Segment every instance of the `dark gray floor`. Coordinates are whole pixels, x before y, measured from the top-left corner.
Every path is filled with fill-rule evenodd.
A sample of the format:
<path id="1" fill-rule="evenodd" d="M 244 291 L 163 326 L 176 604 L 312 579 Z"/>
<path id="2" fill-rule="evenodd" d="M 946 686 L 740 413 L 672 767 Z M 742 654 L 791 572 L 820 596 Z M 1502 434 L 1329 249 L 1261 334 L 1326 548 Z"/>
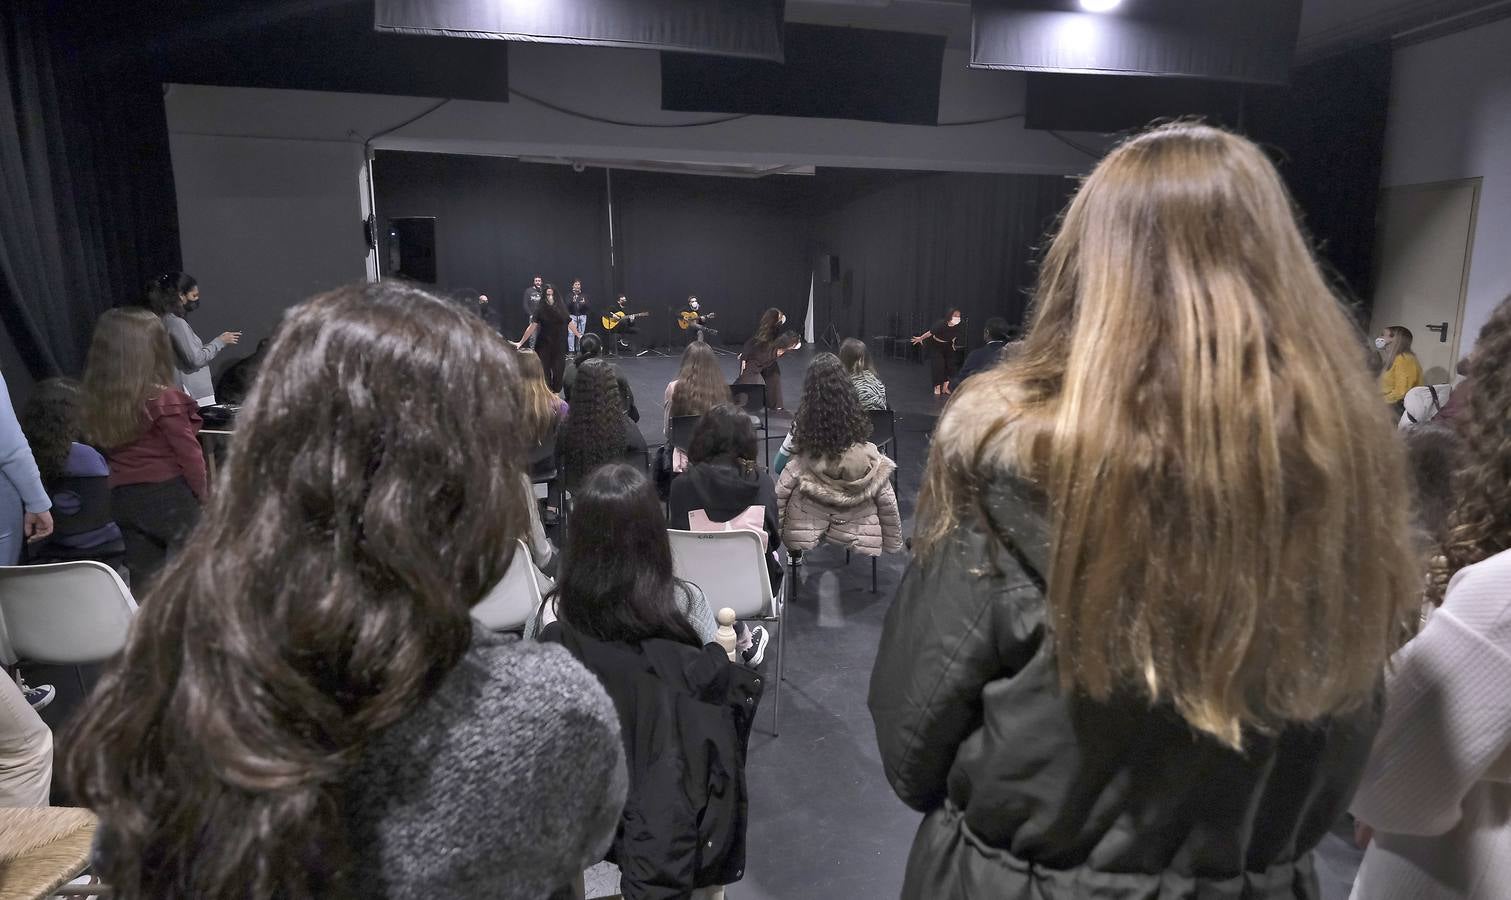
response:
<path id="1" fill-rule="evenodd" d="M 897 800 L 883 776 L 865 697 L 883 620 L 905 565 L 903 556 L 885 557 L 879 562 L 879 591 L 871 593 L 869 561 L 858 557 L 846 565 L 842 551 L 826 547 L 809 555 L 801 574 L 798 594 L 789 609 L 780 737 L 771 735 L 771 693 L 766 695 L 750 748 L 747 775 L 751 796 L 746 877 L 726 891 L 731 900 L 834 900 L 893 897 L 900 886 L 908 850 L 920 817 Z M 928 439 L 937 411 L 924 365 L 884 361 L 880 365 L 892 407 L 899 411 L 900 497 L 905 529 L 909 529 Z M 660 444 L 664 428 L 660 403 L 666 382 L 675 376 L 677 360 L 648 357 L 619 361 L 636 394 L 649 443 Z M 795 408 L 810 350 L 783 359 L 783 380 L 787 406 Z M 725 358 L 726 371 L 733 377 L 739 368 L 733 359 Z M 774 673 L 774 652 L 763 667 Z"/>

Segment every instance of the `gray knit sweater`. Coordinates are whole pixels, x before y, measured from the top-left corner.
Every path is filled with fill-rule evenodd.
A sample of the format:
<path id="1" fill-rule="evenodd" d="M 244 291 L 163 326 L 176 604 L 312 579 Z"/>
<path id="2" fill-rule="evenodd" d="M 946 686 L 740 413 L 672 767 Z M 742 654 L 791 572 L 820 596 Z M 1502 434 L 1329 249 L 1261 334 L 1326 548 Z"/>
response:
<path id="1" fill-rule="evenodd" d="M 364 897 L 403 900 L 423 898 L 544 898 L 604 855 L 616 829 L 628 785 L 616 710 L 595 677 L 560 646 L 522 642 L 475 627 L 472 647 L 431 698 L 369 745 L 347 784 L 347 806 L 351 840 L 359 855 L 358 879 Z"/>
<path id="2" fill-rule="evenodd" d="M 202 341 L 183 317 L 175 314 L 169 314 L 162 317 L 174 350 L 179 386 L 196 401 L 213 399 L 213 383 L 209 364 L 225 346 L 218 336 L 206 344 Z"/>

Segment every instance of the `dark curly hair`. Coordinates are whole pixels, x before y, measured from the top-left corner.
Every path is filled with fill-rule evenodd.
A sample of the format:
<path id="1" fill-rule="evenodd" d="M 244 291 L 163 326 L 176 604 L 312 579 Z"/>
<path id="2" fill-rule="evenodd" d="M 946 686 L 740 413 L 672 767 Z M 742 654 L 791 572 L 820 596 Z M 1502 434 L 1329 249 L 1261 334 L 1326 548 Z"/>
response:
<path id="1" fill-rule="evenodd" d="M 50 484 L 63 475 L 72 444 L 82 438 L 82 396 L 79 384 L 71 379 L 55 378 L 38 383 L 20 413 L 19 421 L 41 475 L 44 484 Z"/>
<path id="2" fill-rule="evenodd" d="M 757 343 L 764 344 L 769 344 L 778 338 L 778 329 L 781 325 L 782 313 L 779 309 L 773 307 L 764 311 L 759 321 L 758 327 L 754 336 Z"/>
<path id="3" fill-rule="evenodd" d="M 1457 571 L 1511 548 L 1511 478 L 1506 477 L 1511 464 L 1511 376 L 1511 297 L 1504 299 L 1479 333 L 1469 368 L 1473 386 L 1466 414 L 1463 460 L 1452 482 L 1457 504 L 1450 517 L 1444 552 L 1433 567 L 1430 597 L 1440 603 L 1449 580 Z"/>
<path id="4" fill-rule="evenodd" d="M 728 463 L 747 470 L 753 469 L 757 458 L 757 440 L 755 430 L 749 415 L 731 403 L 726 402 L 715 405 L 702 415 L 693 432 L 687 452 L 689 461 L 694 464 L 705 462 Z"/>
<path id="5" fill-rule="evenodd" d="M 853 445 L 868 440 L 872 430 L 871 420 L 861 405 L 854 385 L 839 358 L 832 353 L 825 352 L 816 355 L 809 364 L 803 385 L 800 403 L 794 420 L 793 433 L 796 452 L 810 457 L 836 459 Z"/>
<path id="6" fill-rule="evenodd" d="M 349 839 L 347 780 L 371 740 L 421 706 L 461 660 L 473 636 L 469 611 L 506 572 L 512 544 L 529 528 L 519 433 L 522 400 L 516 358 L 483 321 L 418 288 L 388 282 L 339 288 L 288 311 L 266 360 L 276 378 L 259 379 L 242 411 L 226 470 L 197 529 L 159 578 L 134 621 L 125 645 L 59 747 L 71 796 L 100 815 L 98 869 L 121 900 L 196 898 L 353 898 L 370 894 Z"/>
<path id="7" fill-rule="evenodd" d="M 591 359 L 580 365 L 574 386 L 562 446 L 568 486 L 572 489 L 601 465 L 623 460 L 626 451 L 625 426 L 626 416 L 614 369 L 603 359 Z"/>

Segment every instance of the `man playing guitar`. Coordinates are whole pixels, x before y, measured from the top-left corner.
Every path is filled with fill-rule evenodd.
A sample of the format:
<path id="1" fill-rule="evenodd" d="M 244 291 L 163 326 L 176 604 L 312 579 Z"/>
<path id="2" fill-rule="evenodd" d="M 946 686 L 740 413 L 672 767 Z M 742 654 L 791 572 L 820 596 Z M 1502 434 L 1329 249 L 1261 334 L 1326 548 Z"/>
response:
<path id="1" fill-rule="evenodd" d="M 677 314 L 677 326 L 684 331 L 691 330 L 695 332 L 694 340 L 701 342 L 705 340 L 705 334 L 718 334 L 717 330 L 707 326 L 707 321 L 713 319 L 716 314 L 701 312 L 697 296 L 689 296 L 686 308 Z"/>
<path id="2" fill-rule="evenodd" d="M 639 318 L 649 315 L 648 312 L 630 313 L 626 295 L 619 294 L 615 303 L 601 318 L 601 323 L 605 330 L 612 333 L 613 345 L 622 351 L 632 349 L 625 337 L 637 333 L 635 321 Z"/>

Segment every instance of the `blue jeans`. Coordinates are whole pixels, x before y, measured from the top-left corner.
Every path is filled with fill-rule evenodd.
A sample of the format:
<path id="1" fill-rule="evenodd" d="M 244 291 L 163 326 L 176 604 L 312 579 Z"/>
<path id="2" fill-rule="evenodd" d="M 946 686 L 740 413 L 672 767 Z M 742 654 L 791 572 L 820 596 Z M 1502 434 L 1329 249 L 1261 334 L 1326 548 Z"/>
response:
<path id="1" fill-rule="evenodd" d="M 7 476 L 0 474 L 0 566 L 12 566 L 20 563 L 24 547 L 24 506 L 21 497 Z"/>
<path id="2" fill-rule="evenodd" d="M 576 327 L 579 334 L 586 336 L 586 322 L 587 316 L 583 314 L 570 316 L 570 320 Z M 568 335 L 568 350 L 571 354 L 576 352 L 579 338 L 569 330 Z"/>

